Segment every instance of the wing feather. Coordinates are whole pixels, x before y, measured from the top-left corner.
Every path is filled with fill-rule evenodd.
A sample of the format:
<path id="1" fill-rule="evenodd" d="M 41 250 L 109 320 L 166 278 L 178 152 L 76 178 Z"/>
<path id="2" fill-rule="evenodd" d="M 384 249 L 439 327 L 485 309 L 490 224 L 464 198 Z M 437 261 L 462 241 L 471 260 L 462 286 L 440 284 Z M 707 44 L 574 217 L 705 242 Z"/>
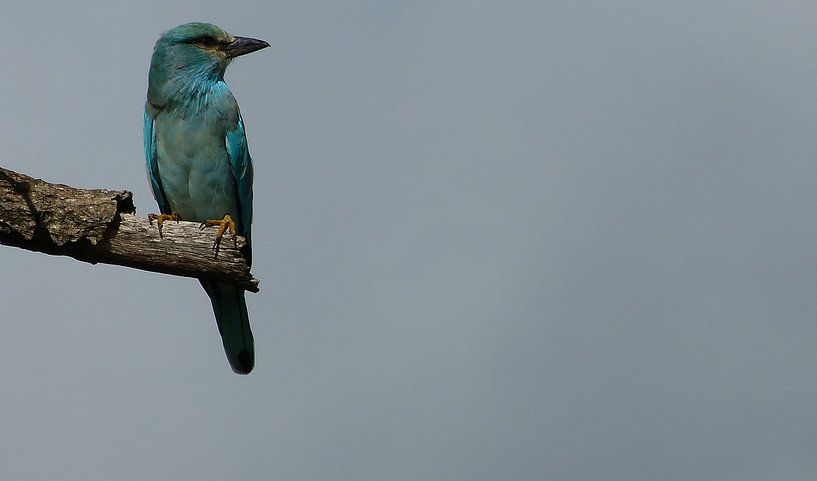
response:
<path id="1" fill-rule="evenodd" d="M 144 114 L 144 144 L 148 175 L 153 195 L 159 206 L 161 213 L 170 214 L 170 206 L 162 186 L 158 168 L 157 143 L 155 129 L 155 120 L 150 116 L 146 110 Z"/>
<path id="2" fill-rule="evenodd" d="M 235 183 L 238 198 L 239 212 L 238 230 L 241 235 L 249 238 L 252 220 L 252 214 L 253 192 L 252 188 L 253 178 L 253 165 L 248 149 L 243 120 L 239 114 L 235 130 L 228 131 L 225 140 L 231 168 Z"/>

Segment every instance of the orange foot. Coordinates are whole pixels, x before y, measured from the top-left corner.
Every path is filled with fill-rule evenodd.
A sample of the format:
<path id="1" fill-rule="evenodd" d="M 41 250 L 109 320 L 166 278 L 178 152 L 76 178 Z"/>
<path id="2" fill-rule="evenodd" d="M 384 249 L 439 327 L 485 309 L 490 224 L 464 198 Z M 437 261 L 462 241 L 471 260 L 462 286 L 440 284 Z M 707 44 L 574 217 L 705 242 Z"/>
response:
<path id="1" fill-rule="evenodd" d="M 212 248 L 215 250 L 215 254 L 217 257 L 218 252 L 224 233 L 229 231 L 232 235 L 234 246 L 237 250 L 236 224 L 229 215 L 225 215 L 223 219 L 219 220 L 214 220 L 208 219 L 201 223 L 200 230 L 202 230 L 207 226 L 218 226 L 216 237 Z"/>
<path id="2" fill-rule="evenodd" d="M 160 238 L 163 238 L 162 232 L 163 222 L 167 220 L 172 220 L 178 223 L 181 218 L 176 212 L 169 214 L 149 214 L 148 216 L 149 222 L 152 226 L 152 221 L 155 220 L 157 221 L 158 231 Z"/>

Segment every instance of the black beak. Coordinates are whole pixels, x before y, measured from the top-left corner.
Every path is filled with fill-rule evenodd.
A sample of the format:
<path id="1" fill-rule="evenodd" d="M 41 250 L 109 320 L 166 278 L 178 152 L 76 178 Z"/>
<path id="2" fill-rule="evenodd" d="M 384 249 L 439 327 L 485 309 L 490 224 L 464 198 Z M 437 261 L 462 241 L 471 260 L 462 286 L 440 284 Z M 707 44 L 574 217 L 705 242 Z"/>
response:
<path id="1" fill-rule="evenodd" d="M 266 41 L 244 37 L 234 37 L 234 41 L 222 48 L 228 57 L 233 58 L 253 52 L 271 46 Z"/>

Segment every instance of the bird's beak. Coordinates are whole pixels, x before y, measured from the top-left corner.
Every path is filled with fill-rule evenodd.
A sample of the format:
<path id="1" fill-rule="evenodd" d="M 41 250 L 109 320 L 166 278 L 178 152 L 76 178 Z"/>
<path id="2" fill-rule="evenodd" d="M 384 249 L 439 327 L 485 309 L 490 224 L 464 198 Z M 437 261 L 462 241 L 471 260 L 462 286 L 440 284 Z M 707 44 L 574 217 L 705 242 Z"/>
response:
<path id="1" fill-rule="evenodd" d="M 222 48 L 229 58 L 233 58 L 253 52 L 271 46 L 266 41 L 245 37 L 234 37 L 234 41 Z"/>

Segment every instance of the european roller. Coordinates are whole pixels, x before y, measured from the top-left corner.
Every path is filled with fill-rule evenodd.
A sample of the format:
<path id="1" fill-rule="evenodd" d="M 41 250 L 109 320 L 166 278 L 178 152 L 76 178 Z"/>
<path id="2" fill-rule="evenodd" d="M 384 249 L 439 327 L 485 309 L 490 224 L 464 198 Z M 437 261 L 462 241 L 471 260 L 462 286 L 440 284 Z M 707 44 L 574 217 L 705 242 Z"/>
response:
<path id="1" fill-rule="evenodd" d="M 219 248 L 222 236 L 227 230 L 247 238 L 246 259 L 251 259 L 249 246 L 252 220 L 253 168 L 247 145 L 244 124 L 236 101 L 224 80 L 225 70 L 234 58 L 270 46 L 267 42 L 250 38 L 233 36 L 217 26 L 205 23 L 188 23 L 169 30 L 156 42 L 151 61 L 144 117 L 144 136 L 147 167 L 151 188 L 162 215 L 150 216 L 158 221 L 160 230 L 163 221 L 180 219 L 219 226 L 214 250 Z M 227 357 L 234 372 L 247 375 L 254 367 L 254 345 L 243 289 L 206 279 L 199 280 L 210 298 Z"/>

